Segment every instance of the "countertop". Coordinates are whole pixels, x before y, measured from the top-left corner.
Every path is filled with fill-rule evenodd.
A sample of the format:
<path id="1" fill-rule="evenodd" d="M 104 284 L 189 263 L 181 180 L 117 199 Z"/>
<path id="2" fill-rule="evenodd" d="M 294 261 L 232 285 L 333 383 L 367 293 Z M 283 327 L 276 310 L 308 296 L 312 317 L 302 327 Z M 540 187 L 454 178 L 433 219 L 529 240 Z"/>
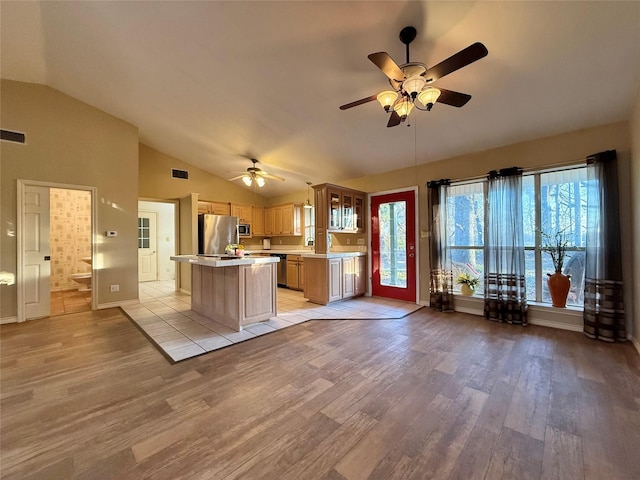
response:
<path id="1" fill-rule="evenodd" d="M 273 254 L 299 255 L 305 258 L 338 258 L 349 257 L 366 256 L 368 253 L 359 251 L 353 252 L 332 252 L 324 254 L 318 254 L 314 251 L 309 249 L 299 250 L 282 250 L 273 249 L 269 250 L 251 250 L 247 251 L 252 255 Z M 259 256 L 254 258 L 260 258 Z"/>
<path id="2" fill-rule="evenodd" d="M 176 256 L 171 256 L 170 259 L 177 262 L 188 263 L 205 266 L 214 267 L 225 267 L 245 265 L 262 264 L 277 263 L 281 260 L 277 257 L 239 257 L 222 255 L 213 257 L 209 256 L 189 255 L 180 255 Z"/>

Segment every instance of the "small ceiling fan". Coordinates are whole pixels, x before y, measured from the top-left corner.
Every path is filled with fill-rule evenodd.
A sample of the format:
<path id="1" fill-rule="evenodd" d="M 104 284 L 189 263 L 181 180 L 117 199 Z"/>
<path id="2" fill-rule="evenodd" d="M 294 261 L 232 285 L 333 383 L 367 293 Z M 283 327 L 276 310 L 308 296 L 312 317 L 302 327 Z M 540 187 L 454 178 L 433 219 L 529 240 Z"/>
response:
<path id="1" fill-rule="evenodd" d="M 409 45 L 415 39 L 417 31 L 413 26 L 407 26 L 401 30 L 399 37 L 406 47 L 406 63 L 398 66 L 392 58 L 385 52 L 378 52 L 368 55 L 369 59 L 386 75 L 393 90 L 389 90 L 340 106 L 341 111 L 376 100 L 382 105 L 386 112 L 392 112 L 386 127 L 392 127 L 398 125 L 405 120 L 414 108 L 429 111 L 436 102 L 456 107 L 462 107 L 471 99 L 470 95 L 440 88 L 431 87 L 431 83 L 486 56 L 489 52 L 482 43 L 477 42 L 430 68 L 420 62 L 410 62 L 409 55 Z"/>
<path id="2" fill-rule="evenodd" d="M 228 181 L 233 181 L 241 179 L 246 186 L 250 187 L 255 184 L 261 189 L 265 184 L 265 179 L 271 179 L 281 181 L 285 181 L 285 179 L 281 177 L 274 175 L 270 174 L 256 166 L 257 163 L 259 163 L 257 159 L 250 158 L 251 162 L 254 163 L 252 167 L 247 168 L 246 172 L 243 172 L 242 174 L 232 178 Z"/>

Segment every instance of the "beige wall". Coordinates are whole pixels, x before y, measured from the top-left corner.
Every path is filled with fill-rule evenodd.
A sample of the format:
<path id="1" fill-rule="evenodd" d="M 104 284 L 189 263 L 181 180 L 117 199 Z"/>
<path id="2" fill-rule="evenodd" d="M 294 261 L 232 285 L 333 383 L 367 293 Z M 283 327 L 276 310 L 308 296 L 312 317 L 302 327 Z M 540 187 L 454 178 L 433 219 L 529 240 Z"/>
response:
<path id="1" fill-rule="evenodd" d="M 253 191 L 228 181 L 171 156 L 162 153 L 144 144 L 139 144 L 139 189 L 138 196 L 142 198 L 165 199 L 177 199 L 192 193 L 199 193 L 198 200 L 204 200 L 244 204 L 265 205 L 265 199 Z M 171 168 L 189 170 L 189 180 L 171 178 Z"/>
<path id="2" fill-rule="evenodd" d="M 616 149 L 619 157 L 620 170 L 621 214 L 623 226 L 623 244 L 629 245 L 632 241 L 631 231 L 628 227 L 630 215 L 629 199 L 630 185 L 629 175 L 630 151 L 629 125 L 626 121 L 594 128 L 571 132 L 448 159 L 343 182 L 343 186 L 371 193 L 404 188 L 419 185 L 419 230 L 428 231 L 426 205 L 426 190 L 425 185 L 427 181 L 443 178 L 458 179 L 485 175 L 489 170 L 515 166 L 526 168 L 537 168 L 570 161 L 583 161 L 588 155 L 609 149 Z M 426 238 L 419 238 L 420 263 L 419 267 L 420 283 L 420 297 L 423 302 L 428 301 L 429 277 L 428 243 Z M 625 273 L 625 280 L 632 277 L 630 253 L 628 249 L 623 254 L 623 259 L 628 267 Z M 632 287 L 628 280 L 626 295 L 630 298 Z"/>
<path id="3" fill-rule="evenodd" d="M 95 295 L 99 306 L 138 298 L 136 234 L 138 175 L 138 131 L 136 127 L 49 87 L 41 85 L 2 80 L 0 105 L 2 128 L 24 132 L 27 137 L 27 145 L 0 142 L 1 199 L 0 218 L 2 229 L 0 240 L 0 270 L 16 273 L 17 268 L 16 237 L 9 233 L 17 226 L 16 179 L 23 179 L 97 188 L 96 244 L 97 255 L 93 262 L 97 272 Z M 1 286 L 0 318 L 12 318 L 17 312 L 17 294 L 14 286 Z M 108 238 L 103 234 L 108 230 L 118 230 L 118 236 Z M 110 293 L 110 284 L 120 284 L 120 292 Z"/>
<path id="4" fill-rule="evenodd" d="M 640 86 L 635 99 L 632 117 L 630 124 L 631 140 L 631 153 L 630 184 L 632 185 L 630 203 L 632 210 L 631 214 L 632 218 L 631 222 L 632 238 L 631 247 L 633 259 L 632 262 L 634 292 L 633 303 L 633 336 L 636 347 L 640 352 Z"/>

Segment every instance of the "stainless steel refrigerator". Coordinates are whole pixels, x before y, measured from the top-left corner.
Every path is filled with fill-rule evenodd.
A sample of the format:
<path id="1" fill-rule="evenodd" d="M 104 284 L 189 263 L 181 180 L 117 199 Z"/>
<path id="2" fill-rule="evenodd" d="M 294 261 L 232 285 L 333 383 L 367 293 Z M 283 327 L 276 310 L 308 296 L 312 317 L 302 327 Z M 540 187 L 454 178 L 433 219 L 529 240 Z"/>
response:
<path id="1" fill-rule="evenodd" d="M 238 223 L 238 217 L 220 215 L 202 214 L 198 214 L 198 254 L 203 255 L 224 255 L 226 246 L 230 244 L 239 244 Z"/>

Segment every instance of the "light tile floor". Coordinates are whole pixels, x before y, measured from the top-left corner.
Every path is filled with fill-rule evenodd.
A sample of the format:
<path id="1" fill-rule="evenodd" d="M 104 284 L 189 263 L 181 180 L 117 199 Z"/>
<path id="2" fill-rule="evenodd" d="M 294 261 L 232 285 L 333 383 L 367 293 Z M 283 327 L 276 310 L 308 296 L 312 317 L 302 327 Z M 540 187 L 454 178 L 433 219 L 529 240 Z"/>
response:
<path id="1" fill-rule="evenodd" d="M 72 313 L 91 311 L 91 291 L 80 291 L 76 289 L 52 292 L 51 292 L 50 315 L 53 316 Z"/>
<path id="2" fill-rule="evenodd" d="M 160 350 L 166 356 L 174 362 L 180 361 L 247 340 L 310 320 L 353 319 L 388 319 L 401 318 L 421 308 L 417 304 L 374 297 L 360 297 L 333 303 L 327 306 L 316 305 L 307 301 L 300 292 L 278 287 L 278 315 L 269 320 L 247 326 L 240 332 L 235 331 L 195 312 L 190 309 L 191 295 L 174 291 L 174 281 L 139 283 L 139 293 L 140 303 L 123 307 L 125 312 Z"/>

